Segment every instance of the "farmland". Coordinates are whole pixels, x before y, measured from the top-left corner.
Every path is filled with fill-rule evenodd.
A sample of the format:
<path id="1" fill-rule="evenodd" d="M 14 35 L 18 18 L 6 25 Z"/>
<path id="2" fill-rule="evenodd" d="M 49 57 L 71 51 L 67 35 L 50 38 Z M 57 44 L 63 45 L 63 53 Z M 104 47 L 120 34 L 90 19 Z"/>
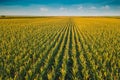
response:
<path id="1" fill-rule="evenodd" d="M 95 80 L 119 80 L 120 78 L 120 19 L 115 17 L 110 18 L 106 17 L 51 17 L 47 17 L 45 18 L 24 18 L 4 19 L 0 19 L 0 80 L 90 80 L 88 79 Z"/>

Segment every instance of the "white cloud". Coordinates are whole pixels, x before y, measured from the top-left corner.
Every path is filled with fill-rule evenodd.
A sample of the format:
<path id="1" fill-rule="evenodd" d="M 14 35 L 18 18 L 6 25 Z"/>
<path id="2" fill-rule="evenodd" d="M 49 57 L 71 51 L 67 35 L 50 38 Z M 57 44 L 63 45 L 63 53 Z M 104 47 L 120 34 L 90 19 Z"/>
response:
<path id="1" fill-rule="evenodd" d="M 67 8 L 61 7 L 60 6 L 59 10 L 63 11 L 67 10 Z"/>
<path id="2" fill-rule="evenodd" d="M 40 9 L 41 12 L 47 12 L 48 10 L 48 8 L 42 7 Z"/>
<path id="3" fill-rule="evenodd" d="M 82 10 L 83 8 L 83 6 L 81 6 L 77 8 L 79 9 L 77 10 Z"/>
<path id="4" fill-rule="evenodd" d="M 108 5 L 106 5 L 101 8 L 104 9 L 107 10 L 105 9 L 110 9 L 110 6 Z"/>
<path id="5" fill-rule="evenodd" d="M 92 10 L 98 9 L 94 6 L 90 7 L 91 11 Z"/>
<path id="6" fill-rule="evenodd" d="M 65 5 L 60 6 L 62 5 L 56 6 L 40 5 L 35 5 L 23 7 L 24 6 L 2 6 L 2 8 L 0 4 L 0 15 L 34 15 L 47 16 L 51 16 L 51 15 L 55 16 L 58 15 L 56 16 L 63 15 L 73 15 L 86 16 L 91 15 L 89 16 L 93 15 L 94 16 L 99 15 L 97 16 L 102 15 L 120 15 L 120 10 L 119 12 L 120 6 L 104 5 L 102 6 L 98 5 L 100 6 L 94 5 L 88 5 L 80 4 L 80 5 L 64 6 Z M 19 11 L 18 9 L 19 7 Z"/>

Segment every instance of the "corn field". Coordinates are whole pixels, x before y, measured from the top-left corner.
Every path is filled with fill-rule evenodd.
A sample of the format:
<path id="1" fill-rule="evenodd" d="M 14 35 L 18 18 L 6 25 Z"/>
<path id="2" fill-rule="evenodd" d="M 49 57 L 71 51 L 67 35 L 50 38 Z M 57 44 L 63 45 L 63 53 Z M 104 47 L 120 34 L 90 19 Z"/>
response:
<path id="1" fill-rule="evenodd" d="M 101 17 L 97 18 L 71 17 L 51 17 L 49 18 L 30 18 L 0 19 L 0 80 L 120 80 L 120 19 L 114 18 L 109 18 Z"/>

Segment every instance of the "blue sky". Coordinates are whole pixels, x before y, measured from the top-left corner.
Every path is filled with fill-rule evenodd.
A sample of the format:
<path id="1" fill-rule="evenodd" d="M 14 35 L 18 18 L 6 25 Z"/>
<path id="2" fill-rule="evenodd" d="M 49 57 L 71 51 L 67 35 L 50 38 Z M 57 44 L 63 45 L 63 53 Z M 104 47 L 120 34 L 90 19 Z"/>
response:
<path id="1" fill-rule="evenodd" d="M 120 0 L 0 0 L 0 15 L 26 15 L 30 16 L 28 15 L 39 16 L 104 16 L 109 15 L 107 16 L 112 15 L 110 16 L 114 15 L 117 16 L 119 15 L 120 17 Z"/>

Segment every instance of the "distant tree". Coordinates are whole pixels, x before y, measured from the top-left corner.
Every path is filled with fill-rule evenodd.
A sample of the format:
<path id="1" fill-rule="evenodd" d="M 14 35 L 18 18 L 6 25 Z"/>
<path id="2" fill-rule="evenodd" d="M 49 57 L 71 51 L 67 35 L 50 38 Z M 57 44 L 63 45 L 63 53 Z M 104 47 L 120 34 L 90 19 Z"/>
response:
<path id="1" fill-rule="evenodd" d="M 5 18 L 5 15 L 1 15 L 1 18 Z"/>

